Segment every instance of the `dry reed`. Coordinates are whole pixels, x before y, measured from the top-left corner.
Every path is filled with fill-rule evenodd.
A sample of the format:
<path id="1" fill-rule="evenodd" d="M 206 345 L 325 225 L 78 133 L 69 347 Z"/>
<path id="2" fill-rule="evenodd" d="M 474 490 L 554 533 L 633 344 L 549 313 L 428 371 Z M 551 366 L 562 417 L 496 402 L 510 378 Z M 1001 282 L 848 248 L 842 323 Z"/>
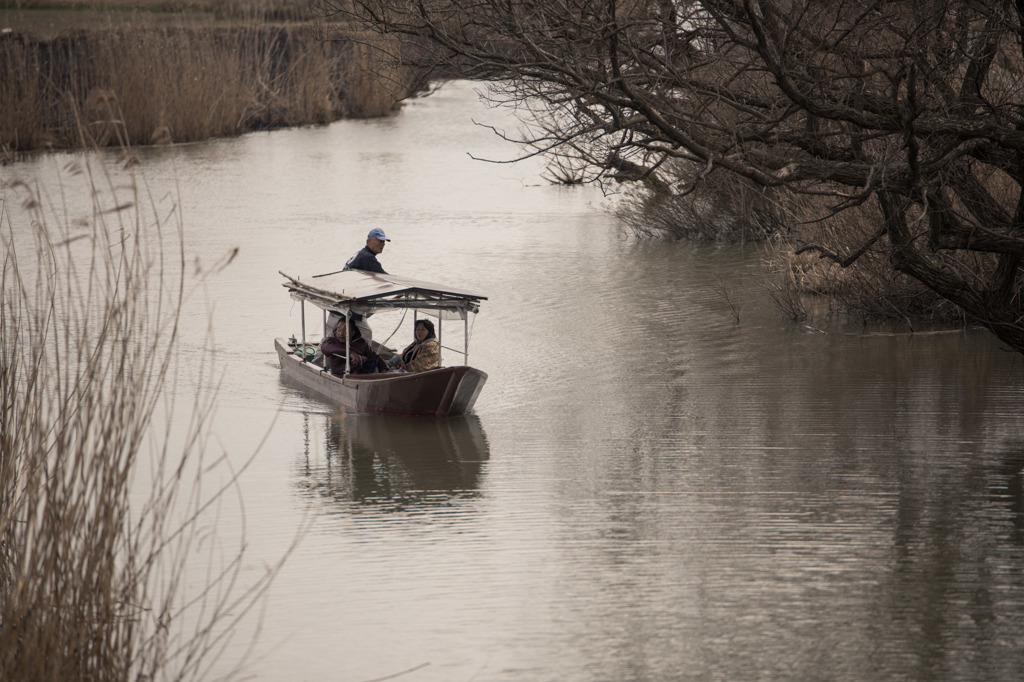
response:
<path id="1" fill-rule="evenodd" d="M 144 184 L 112 180 L 88 158 L 69 162 L 53 196 L 43 187 L 18 180 L 0 185 L 0 232 L 3 265 L 0 328 L 0 680 L 44 680 L 200 679 L 220 643 L 219 629 L 229 612 L 245 612 L 268 582 L 271 572 L 248 588 L 238 587 L 241 553 L 209 573 L 208 584 L 185 605 L 182 585 L 202 523 L 209 523 L 209 501 L 198 498 L 199 472 L 216 466 L 203 460 L 203 417 L 210 404 L 202 396 L 179 449 L 153 429 L 155 416 L 167 402 L 180 311 L 186 292 L 179 212 L 154 205 Z"/>
<path id="2" fill-rule="evenodd" d="M 836 245 L 844 253 L 852 253 L 869 240 L 883 220 L 875 205 L 870 203 L 831 215 L 829 200 L 804 197 L 788 203 L 793 226 L 790 232 L 773 244 L 766 257 L 773 269 L 787 274 L 779 281 L 789 288 L 788 296 L 807 295 L 826 301 L 825 309 L 828 314 L 859 317 L 865 319 L 902 321 L 914 326 L 920 324 L 964 324 L 963 311 L 912 278 L 894 270 L 891 265 L 888 238 L 882 237 L 846 268 L 815 253 L 794 253 L 801 244 L 812 243 Z M 976 258 L 970 253 L 950 254 L 950 267 L 959 267 L 955 261 Z"/>
<path id="3" fill-rule="evenodd" d="M 412 79 L 406 72 L 392 72 L 387 83 L 377 79 L 371 50 L 355 41 L 323 42 L 302 26 L 274 26 L 257 22 L 232 26 L 112 27 L 108 30 L 70 31 L 45 42 L 20 34 L 0 35 L 0 148 L 12 153 L 51 147 L 67 148 L 199 140 L 285 126 L 324 123 L 344 117 L 373 117 L 393 112 L 401 99 L 410 94 Z M 78 125 L 79 112 L 85 115 L 84 140 Z"/>

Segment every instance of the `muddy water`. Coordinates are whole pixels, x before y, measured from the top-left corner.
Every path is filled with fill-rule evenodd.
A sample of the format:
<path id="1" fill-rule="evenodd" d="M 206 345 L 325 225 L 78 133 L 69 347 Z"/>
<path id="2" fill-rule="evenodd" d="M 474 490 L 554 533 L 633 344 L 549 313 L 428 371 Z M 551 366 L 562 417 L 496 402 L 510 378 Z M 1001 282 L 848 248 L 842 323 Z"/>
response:
<path id="1" fill-rule="evenodd" d="M 508 118 L 479 104 L 467 84 L 455 84 L 387 119 L 282 131 L 140 154 L 151 183 L 179 188 L 190 260 L 202 268 L 238 245 L 237 259 L 210 279 L 186 312 L 183 358 L 214 360 L 220 384 L 210 446 L 240 463 L 257 453 L 239 480 L 239 505 L 225 504 L 209 530 L 227 547 L 246 536 L 245 578 L 259 576 L 301 535 L 260 609 L 247 615 L 211 673 L 226 673 L 241 659 L 256 680 L 368 680 L 399 674 L 409 682 L 465 680 L 1016 679 L 1024 665 L 1024 363 L 981 331 L 903 335 L 857 326 L 811 329 L 780 321 L 760 285 L 757 248 L 638 243 L 623 237 L 597 188 L 556 188 L 542 182 L 538 164 L 491 164 L 470 158 L 508 159 L 517 153 L 473 121 L 512 126 Z M 338 269 L 376 225 L 392 237 L 380 260 L 390 272 L 482 291 L 490 297 L 472 326 L 471 360 L 491 376 L 472 416 L 445 421 L 346 415 L 280 381 L 271 338 L 301 333 L 298 307 L 285 296 L 277 271 L 306 275 Z"/>

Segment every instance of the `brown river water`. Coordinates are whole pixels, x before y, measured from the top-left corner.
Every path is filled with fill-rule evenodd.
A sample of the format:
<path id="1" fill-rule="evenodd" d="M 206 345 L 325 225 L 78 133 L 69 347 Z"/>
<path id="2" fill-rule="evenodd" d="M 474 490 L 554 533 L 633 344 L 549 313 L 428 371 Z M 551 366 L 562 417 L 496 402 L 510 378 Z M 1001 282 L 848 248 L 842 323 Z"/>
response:
<path id="1" fill-rule="evenodd" d="M 514 121 L 478 102 L 471 85 L 457 82 L 383 120 L 355 121 L 140 152 L 142 171 L 153 185 L 180 196 L 188 258 L 206 265 L 238 245 L 238 257 L 191 298 L 184 315 L 179 396 L 188 403 L 200 379 L 189 367 L 211 360 L 219 387 L 208 446 L 240 466 L 256 453 L 206 532 L 228 554 L 245 539 L 243 582 L 260 576 L 298 541 L 258 608 L 245 614 L 204 679 L 215 679 L 242 665 L 250 679 L 366 682 L 393 676 L 407 682 L 654 680 L 1016 680 L 1024 666 L 1024 361 L 979 330 L 901 335 L 850 323 L 816 329 L 783 321 L 759 283 L 762 268 L 757 247 L 636 242 L 622 233 L 597 187 L 554 187 L 541 180 L 539 163 L 493 164 L 471 158 L 510 159 L 518 152 L 475 121 L 512 129 Z M 471 326 L 470 361 L 490 375 L 472 416 L 444 420 L 347 415 L 281 381 L 272 339 L 301 333 L 299 305 L 288 298 L 277 271 L 304 276 L 338 269 L 361 246 L 370 227 L 383 227 L 392 239 L 379 259 L 389 272 L 478 291 L 490 297 Z M 4 174 L 46 174 L 63 163 L 60 154 L 6 168 Z M 374 338 L 387 337 L 390 325 L 375 322 Z"/>

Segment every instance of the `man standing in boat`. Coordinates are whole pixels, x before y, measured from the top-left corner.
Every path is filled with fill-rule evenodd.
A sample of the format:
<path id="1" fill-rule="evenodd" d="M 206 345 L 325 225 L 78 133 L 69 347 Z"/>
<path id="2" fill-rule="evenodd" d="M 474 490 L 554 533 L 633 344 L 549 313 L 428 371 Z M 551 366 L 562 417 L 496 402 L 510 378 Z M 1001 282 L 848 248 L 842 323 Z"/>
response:
<path id="1" fill-rule="evenodd" d="M 366 245 L 345 264 L 344 270 L 355 269 L 387 274 L 377 259 L 378 255 L 383 251 L 385 243 L 390 241 L 381 228 L 373 228 L 368 234 Z"/>

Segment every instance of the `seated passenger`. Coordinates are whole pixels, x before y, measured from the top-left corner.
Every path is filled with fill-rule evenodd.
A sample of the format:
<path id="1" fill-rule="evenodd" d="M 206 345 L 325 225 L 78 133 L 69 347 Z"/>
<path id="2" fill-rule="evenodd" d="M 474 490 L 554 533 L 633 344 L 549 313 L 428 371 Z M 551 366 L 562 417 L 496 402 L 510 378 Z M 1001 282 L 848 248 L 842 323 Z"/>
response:
<path id="1" fill-rule="evenodd" d="M 345 359 L 346 337 L 346 325 L 349 330 L 349 341 L 348 339 L 350 374 L 362 374 L 388 371 L 388 365 L 371 347 L 361 335 L 354 319 L 342 317 L 336 327 L 332 336 L 325 337 L 321 343 L 320 348 L 323 354 L 329 361 L 332 375 L 344 376 L 346 365 Z"/>
<path id="2" fill-rule="evenodd" d="M 356 313 L 351 313 L 354 322 L 359 331 L 362 338 L 372 345 L 372 330 L 364 317 Z M 324 333 L 325 336 L 332 336 L 340 319 L 344 319 L 344 315 L 336 311 L 331 311 L 325 320 Z"/>
<path id="3" fill-rule="evenodd" d="M 417 320 L 414 331 L 415 339 L 401 354 L 391 359 L 390 364 L 394 368 L 410 372 L 419 372 L 439 367 L 440 348 L 434 330 L 434 324 L 429 320 Z"/>

